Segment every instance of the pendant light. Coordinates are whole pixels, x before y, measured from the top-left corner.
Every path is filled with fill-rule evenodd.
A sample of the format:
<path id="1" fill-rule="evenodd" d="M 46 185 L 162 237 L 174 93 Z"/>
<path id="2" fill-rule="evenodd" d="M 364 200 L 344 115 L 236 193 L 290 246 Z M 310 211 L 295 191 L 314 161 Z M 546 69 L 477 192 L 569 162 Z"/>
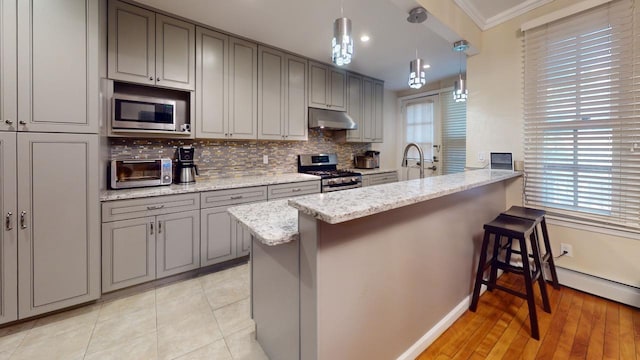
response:
<path id="1" fill-rule="evenodd" d="M 353 54 L 353 38 L 351 34 L 351 20 L 343 16 L 343 1 L 341 0 L 341 17 L 334 21 L 334 35 L 332 41 L 332 62 L 339 66 L 350 64 Z"/>
<path id="2" fill-rule="evenodd" d="M 418 57 L 418 51 L 416 46 L 416 58 L 410 62 L 410 71 L 408 83 L 409 86 L 414 89 L 419 89 L 426 84 L 426 77 L 424 69 L 424 61 Z M 407 19 L 408 22 L 413 23 L 420 23 L 424 22 L 427 18 L 427 11 L 422 7 L 418 7 L 411 10 Z"/>
<path id="3" fill-rule="evenodd" d="M 460 64 L 458 80 L 454 84 L 454 88 L 453 95 L 455 102 L 463 102 L 467 100 L 468 96 L 468 91 L 466 81 L 466 77 L 462 73 L 462 58 L 463 54 L 469 47 L 467 40 L 461 40 L 453 43 L 453 50 L 460 54 Z"/>

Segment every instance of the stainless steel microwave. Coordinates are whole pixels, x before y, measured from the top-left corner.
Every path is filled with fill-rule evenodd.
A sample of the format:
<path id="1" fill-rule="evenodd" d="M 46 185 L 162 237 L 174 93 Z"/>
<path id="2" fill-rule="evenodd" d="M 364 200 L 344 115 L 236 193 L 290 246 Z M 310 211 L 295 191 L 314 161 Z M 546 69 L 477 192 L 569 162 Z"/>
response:
<path id="1" fill-rule="evenodd" d="M 110 185 L 111 189 L 121 189 L 141 187 L 167 185 L 172 183 L 173 168 L 171 159 L 165 158 L 160 159 L 130 160 L 111 160 L 109 169 Z"/>
<path id="2" fill-rule="evenodd" d="M 112 129 L 117 130 L 129 129 L 138 130 L 149 130 L 176 131 L 176 101 L 172 100 L 142 96 L 138 96 L 122 94 L 114 94 L 112 104 Z"/>

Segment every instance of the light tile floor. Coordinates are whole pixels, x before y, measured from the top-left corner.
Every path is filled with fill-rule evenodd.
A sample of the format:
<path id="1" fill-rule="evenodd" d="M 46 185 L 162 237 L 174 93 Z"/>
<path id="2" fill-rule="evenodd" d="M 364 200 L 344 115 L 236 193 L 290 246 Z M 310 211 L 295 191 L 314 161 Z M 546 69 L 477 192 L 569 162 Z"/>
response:
<path id="1" fill-rule="evenodd" d="M 249 300 L 249 269 L 247 263 L 235 267 L 201 277 L 183 281 L 108 302 L 99 303 L 0 329 L 0 360 L 11 359 L 65 359 L 91 359 L 166 359 L 259 360 L 268 358 L 255 340 L 255 323 L 250 319 Z"/>

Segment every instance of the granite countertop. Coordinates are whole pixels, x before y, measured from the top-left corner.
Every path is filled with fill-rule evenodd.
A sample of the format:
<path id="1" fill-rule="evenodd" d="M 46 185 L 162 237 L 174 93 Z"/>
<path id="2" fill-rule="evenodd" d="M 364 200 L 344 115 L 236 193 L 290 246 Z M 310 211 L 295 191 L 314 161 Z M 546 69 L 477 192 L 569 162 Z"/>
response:
<path id="1" fill-rule="evenodd" d="M 385 173 L 396 172 L 399 170 L 395 169 L 391 169 L 387 168 L 386 170 L 385 168 L 367 169 L 350 168 L 346 170 L 360 173 L 363 175 L 371 175 Z"/>
<path id="2" fill-rule="evenodd" d="M 299 239 L 298 226 L 298 211 L 292 207 L 288 205 L 288 199 L 279 200 L 250 204 L 228 208 L 228 212 L 245 226 L 251 233 L 256 238 L 265 245 L 272 246 L 282 244 Z"/>
<path id="3" fill-rule="evenodd" d="M 373 187 L 366 187 L 342 191 L 306 196 L 289 200 L 289 205 L 317 219 L 333 224 L 344 222 L 432 199 L 520 176 L 523 173 L 506 170 L 496 170 L 482 169 L 446 175 L 380 185 Z"/>
<path id="4" fill-rule="evenodd" d="M 174 184 L 167 186 L 161 186 L 130 189 L 108 190 L 101 192 L 100 197 L 100 201 L 107 201 L 150 197 L 157 196 L 171 195 L 227 189 L 290 183 L 307 181 L 320 180 L 320 177 L 312 175 L 297 173 L 288 173 L 286 174 L 255 176 L 210 179 L 197 177 L 195 184 L 182 185 Z"/>

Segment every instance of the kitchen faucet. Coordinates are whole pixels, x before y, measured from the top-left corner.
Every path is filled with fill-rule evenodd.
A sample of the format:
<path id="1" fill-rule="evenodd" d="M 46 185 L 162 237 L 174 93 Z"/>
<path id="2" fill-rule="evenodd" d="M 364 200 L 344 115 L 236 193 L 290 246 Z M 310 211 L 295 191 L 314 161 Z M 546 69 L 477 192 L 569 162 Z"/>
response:
<path id="1" fill-rule="evenodd" d="M 408 152 L 411 147 L 415 147 L 417 150 L 419 154 L 419 163 L 418 163 L 420 170 L 420 178 L 424 178 L 424 155 L 422 150 L 420 146 L 414 143 L 409 143 L 405 148 L 403 157 L 401 165 L 403 167 L 407 167 L 408 165 L 408 160 L 407 158 Z"/>

